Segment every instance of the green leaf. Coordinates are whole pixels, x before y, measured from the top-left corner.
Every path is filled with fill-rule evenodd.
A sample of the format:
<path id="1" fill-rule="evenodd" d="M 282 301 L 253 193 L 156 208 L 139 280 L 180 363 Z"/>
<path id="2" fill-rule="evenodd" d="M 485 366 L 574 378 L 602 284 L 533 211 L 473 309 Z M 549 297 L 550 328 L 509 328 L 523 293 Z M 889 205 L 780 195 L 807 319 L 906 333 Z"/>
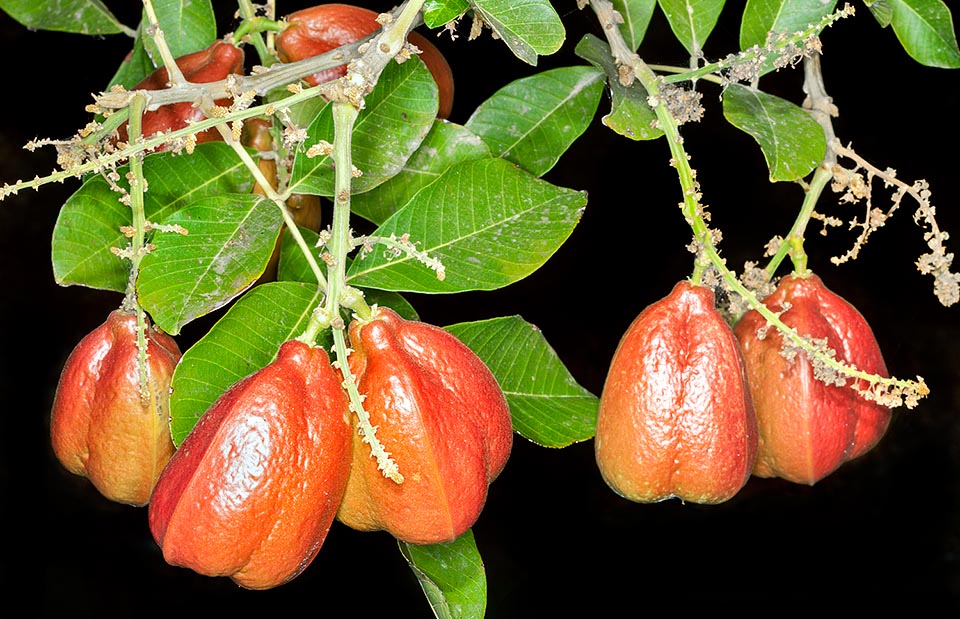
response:
<path id="1" fill-rule="evenodd" d="M 770 32 L 789 34 L 806 29 L 809 25 L 818 23 L 824 17 L 832 13 L 836 5 L 836 0 L 748 0 L 742 17 L 740 33 L 740 49 L 745 50 L 755 45 L 761 47 L 766 45 L 768 36 Z"/>
<path id="2" fill-rule="evenodd" d="M 658 0 L 659 5 L 663 11 L 675 36 L 683 45 L 691 56 L 699 56 L 702 52 L 705 43 L 716 24 L 724 4 L 724 0 Z"/>
<path id="3" fill-rule="evenodd" d="M 306 326 L 313 308 L 322 297 L 316 285 L 287 282 L 274 282 L 257 286 L 237 300 L 206 334 L 185 352 L 173 375 L 170 407 L 172 436 L 178 446 L 194 426 L 199 417 L 234 383 L 260 369 L 273 360 L 281 344 L 300 335 Z"/>
<path id="4" fill-rule="evenodd" d="M 175 336 L 184 325 L 223 306 L 255 282 L 265 269 L 276 243 L 282 222 L 280 211 L 273 202 L 255 193 L 210 196 L 194 202 L 163 221 L 163 225 L 178 226 L 189 232 L 184 235 L 168 232 L 155 235 L 155 248 L 143 258 L 137 286 L 139 300 L 158 326 Z"/>
<path id="5" fill-rule="evenodd" d="M 535 176 L 542 176 L 554 166 L 561 156 L 592 122 L 604 87 L 604 73 L 582 65 L 554 69 L 513 81 L 500 89 L 478 107 L 465 124 L 466 128 L 481 137 L 490 147 L 493 155 L 514 162 Z"/>
<path id="6" fill-rule="evenodd" d="M 314 122 L 324 110 L 329 108 L 330 102 L 322 97 L 319 96 L 306 99 L 287 108 L 288 113 L 284 117 L 284 121 L 287 126 L 294 125 L 298 127 L 308 127 Z M 284 90 L 271 100 L 280 100 L 295 93 Z M 271 94 L 278 93 L 276 90 Z"/>
<path id="7" fill-rule="evenodd" d="M 485 615 L 486 599 L 486 579 L 484 566 L 471 530 L 467 530 L 452 542 L 446 544 L 420 545 L 398 542 L 402 554 L 415 574 L 436 617 L 440 619 L 480 619 Z"/>
<path id="8" fill-rule="evenodd" d="M 436 273 L 408 252 L 395 256 L 377 247 L 365 257 L 354 262 L 347 273 L 351 285 L 388 290 L 439 293 L 496 289 L 522 279 L 537 269 L 562 245 L 579 221 L 586 201 L 586 193 L 555 186 L 532 176 L 503 159 L 483 159 L 458 164 L 449 169 L 439 180 L 420 191 L 406 206 L 388 219 L 373 235 L 382 238 L 409 236 L 417 251 L 441 262 L 445 268 L 445 279 L 439 279 Z"/>
<path id="9" fill-rule="evenodd" d="M 174 58 L 207 48 L 217 37 L 217 24 L 210 0 L 154 0 L 153 5 L 166 41 Z M 161 57 L 152 37 L 143 32 L 149 22 L 144 11 L 130 57 L 123 61 L 108 86 L 121 85 L 128 89 L 133 88 L 160 65 Z"/>
<path id="10" fill-rule="evenodd" d="M 613 0 L 614 7 L 621 15 L 624 21 L 619 27 L 622 36 L 632 51 L 636 51 L 644 38 L 650 21 L 657 5 L 657 0 Z"/>
<path id="11" fill-rule="evenodd" d="M 510 407 L 514 430 L 527 439 L 541 446 L 559 448 L 594 437 L 599 399 L 577 383 L 537 327 L 517 316 L 511 316 L 476 322 L 453 325 L 446 328 L 471 349 L 484 361 L 496 378 L 507 398 Z"/>
<path id="12" fill-rule="evenodd" d="M 428 0 L 424 3 L 423 14 L 424 22 L 427 27 L 432 29 L 441 27 L 447 23 L 458 18 L 466 12 L 469 8 L 469 2 L 466 0 Z"/>
<path id="13" fill-rule="evenodd" d="M 634 140 L 646 140 L 658 138 L 663 135 L 663 131 L 655 126 L 656 115 L 647 102 L 647 94 L 641 83 L 636 80 L 628 87 L 621 85 L 618 76 L 618 68 L 613 59 L 608 44 L 592 34 L 586 34 L 576 47 L 575 53 L 603 71 L 607 77 L 612 99 L 611 111 L 601 119 L 603 124 L 619 134 Z"/>
<path id="14" fill-rule="evenodd" d="M 78 285 L 123 292 L 128 284 L 130 264 L 112 253 L 111 248 L 124 249 L 130 242 L 121 232 L 121 227 L 132 225 L 132 215 L 129 207 L 119 202 L 119 196 L 101 176 L 92 176 L 63 204 L 54 228 L 52 242 L 52 261 L 55 280 L 61 285 Z M 230 147 L 218 141 L 199 145 L 192 155 L 186 156 L 166 152 L 151 154 L 145 158 L 143 167 L 148 189 L 144 196 L 144 206 L 147 220 L 158 223 L 189 203 L 207 196 L 225 193 L 239 193 L 251 191 L 253 184 L 251 176 Z M 125 176 L 130 167 L 124 166 L 118 169 L 119 185 L 128 188 Z"/>
<path id="15" fill-rule="evenodd" d="M 894 31 L 901 44 L 910 57 L 923 65 L 941 68 L 960 68 L 960 53 L 950 10 L 942 0 L 886 0 L 892 9 L 891 22 Z"/>
<path id="16" fill-rule="evenodd" d="M 158 22 L 164 33 L 165 40 L 175 58 L 208 47 L 217 37 L 216 17 L 210 0 L 152 0 Z"/>
<path id="17" fill-rule="evenodd" d="M 472 0 L 473 9 L 481 18 L 518 58 L 531 65 L 536 66 L 539 55 L 551 55 L 560 49 L 566 37 L 564 26 L 562 21 L 548 0 Z"/>
<path id="18" fill-rule="evenodd" d="M 883 29 L 890 25 L 892 17 L 892 9 L 886 0 L 875 0 L 877 1 L 866 0 L 865 3 L 873 16 Z"/>
<path id="19" fill-rule="evenodd" d="M 351 212 L 376 224 L 380 224 L 407 203 L 416 192 L 434 181 L 451 166 L 457 163 L 491 156 L 489 148 L 483 140 L 461 125 L 445 121 L 437 120 L 420 146 L 407 161 L 399 173 L 369 192 L 351 196 Z"/>
<path id="20" fill-rule="evenodd" d="M 822 127 L 805 111 L 791 102 L 760 91 L 753 90 L 741 85 L 734 84 L 727 87 L 723 96 L 723 107 L 724 115 L 730 123 L 753 137 L 759 144 L 766 160 L 772 182 L 797 180 L 811 172 L 825 156 L 826 142 Z"/>
<path id="21" fill-rule="evenodd" d="M 302 282 L 316 284 L 318 281 L 300 246 L 296 243 L 290 230 L 284 229 L 281 240 L 281 246 L 277 272 L 277 280 Z M 319 236 L 316 231 L 298 227 L 299 231 L 307 245 L 311 248 L 317 248 Z M 323 263 L 318 256 L 319 251 L 313 250 L 313 254 L 322 269 Z"/>
<path id="22" fill-rule="evenodd" d="M 88 35 L 104 35 L 121 33 L 126 29 L 100 0 L 61 0 L 57 2 L 39 2 L 35 0 L 0 0 L 0 8 L 16 21 L 29 29 L 56 31 Z"/>
<path id="23" fill-rule="evenodd" d="M 363 173 L 352 181 L 352 192 L 356 194 L 372 189 L 400 172 L 412 153 L 417 149 L 433 125 L 438 108 L 438 92 L 436 83 L 420 58 L 413 58 L 401 64 L 389 63 L 383 72 L 377 85 L 365 101 L 365 106 L 356 120 L 352 141 L 352 164 Z M 290 186 L 292 192 L 332 197 L 335 182 L 332 155 L 309 157 L 304 148 L 295 155 Z M 326 106 L 308 129 L 307 147 L 321 141 L 334 142 L 334 129 L 332 106 Z"/>

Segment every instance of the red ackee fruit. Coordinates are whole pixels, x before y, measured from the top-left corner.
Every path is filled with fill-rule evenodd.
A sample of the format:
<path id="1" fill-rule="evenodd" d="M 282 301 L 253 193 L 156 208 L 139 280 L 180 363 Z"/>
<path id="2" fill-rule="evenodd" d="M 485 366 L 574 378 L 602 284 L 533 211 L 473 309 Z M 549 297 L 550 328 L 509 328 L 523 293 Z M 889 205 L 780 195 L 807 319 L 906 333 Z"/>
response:
<path id="1" fill-rule="evenodd" d="M 644 309 L 628 328 L 615 351 L 601 395 L 595 441 L 596 460 L 604 480 L 619 495 L 636 502 L 656 502 L 675 497 L 689 502 L 712 504 L 728 500 L 742 488 L 750 477 L 757 450 L 757 428 L 741 352 L 731 329 L 715 308 L 713 290 L 682 281 L 664 298 Z"/>
<path id="2" fill-rule="evenodd" d="M 810 358 L 798 351 L 788 359 L 784 354 L 784 339 L 779 331 L 769 326 L 760 313 L 752 309 L 737 322 L 735 330 L 744 354 L 759 425 L 759 452 L 754 474 L 760 477 L 779 477 L 798 483 L 813 484 L 837 469 L 841 464 L 863 454 L 877 444 L 886 431 L 891 415 L 889 408 L 865 398 L 848 385 L 840 386 L 817 379 Z M 871 374 L 888 375 L 878 344 L 866 320 L 851 304 L 828 289 L 817 275 L 793 276 L 784 277 L 775 291 L 762 302 L 788 326 L 796 329 L 799 334 L 825 340 L 826 346 L 836 352 L 837 359 Z M 867 388 L 866 381 L 858 380 L 857 387 Z"/>
<path id="3" fill-rule="evenodd" d="M 244 67 L 244 53 L 242 49 L 218 39 L 207 48 L 176 59 L 177 64 L 187 81 L 195 83 L 208 83 L 222 80 L 231 74 L 242 74 Z M 142 120 L 142 136 L 150 137 L 155 134 L 183 129 L 189 124 L 206 118 L 200 108 L 193 102 L 180 102 L 162 106 L 155 110 L 144 112 Z M 166 67 L 160 67 L 135 86 L 132 90 L 160 90 L 170 86 L 168 73 Z M 221 140 L 223 136 L 213 127 L 196 134 L 196 143 Z M 118 128 L 120 141 L 127 141 L 127 122 Z M 231 102 L 228 98 L 215 101 L 219 106 L 229 106 Z M 163 144 L 155 150 L 161 151 L 171 149 L 171 144 Z"/>
<path id="4" fill-rule="evenodd" d="M 330 3 L 315 6 L 292 13 L 286 19 L 288 27 L 277 36 L 276 47 L 281 61 L 288 63 L 312 57 L 361 39 L 380 29 L 381 25 L 376 20 L 379 13 L 369 9 L 341 3 Z M 445 58 L 438 48 L 418 32 L 410 32 L 407 40 L 421 50 L 419 56 L 431 73 L 439 89 L 439 118 L 447 118 L 452 110 L 454 87 L 452 72 Z M 313 86 L 341 77 L 347 73 L 344 65 L 313 74 L 303 79 Z"/>
<path id="5" fill-rule="evenodd" d="M 146 345 L 145 384 L 142 390 L 136 313 L 118 309 L 111 312 L 103 324 L 83 338 L 67 359 L 58 384 L 51 417 L 51 435 L 53 451 L 61 463 L 71 472 L 88 478 L 107 499 L 137 506 L 145 505 L 162 470 L 174 452 L 169 425 L 169 392 L 172 375 L 182 354 L 173 338 L 146 322 Z"/>
<path id="6" fill-rule="evenodd" d="M 368 322 L 352 321 L 349 331 L 351 346 L 350 365 L 378 440 L 397 464 L 404 481 L 399 484 L 383 476 L 361 435 L 354 433 L 352 468 L 338 519 L 356 530 L 386 530 L 400 540 L 416 544 L 431 544 L 452 541 L 472 526 L 483 509 L 489 485 L 505 467 L 512 445 L 512 424 L 507 401 L 494 376 L 475 353 L 449 332 L 424 322 L 406 320 L 388 308 L 378 308 L 376 317 Z"/>
<path id="7" fill-rule="evenodd" d="M 325 351 L 292 339 L 281 346 L 276 360 L 232 386 L 201 417 L 164 470 L 156 486 L 149 509 L 149 526 L 167 562 L 210 576 L 227 576 L 246 589 L 268 589 L 294 579 L 310 564 L 324 542 L 343 495 L 350 464 L 350 430 L 348 402 L 338 373 L 333 370 Z"/>

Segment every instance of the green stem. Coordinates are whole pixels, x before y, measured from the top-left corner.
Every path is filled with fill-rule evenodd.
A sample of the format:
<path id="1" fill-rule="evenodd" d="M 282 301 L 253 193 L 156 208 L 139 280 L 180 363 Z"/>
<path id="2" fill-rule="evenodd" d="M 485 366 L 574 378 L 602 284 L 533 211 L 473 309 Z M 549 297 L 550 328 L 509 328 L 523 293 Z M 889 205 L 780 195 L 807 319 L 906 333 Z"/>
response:
<path id="1" fill-rule="evenodd" d="M 331 258 L 327 268 L 327 281 L 325 302 L 312 314 L 305 331 L 299 339 L 308 342 L 313 342 L 321 330 L 333 325 L 334 330 L 342 330 L 344 326 L 340 312 L 341 294 L 345 284 L 345 264 L 350 248 L 350 196 L 352 181 L 352 133 L 358 110 L 349 104 L 336 102 L 332 104 L 335 131 L 333 157 L 335 168 L 335 194 L 333 200 L 333 213 L 330 238 L 327 244 Z M 345 348 L 342 356 L 338 353 L 338 358 L 346 363 Z"/>
<path id="2" fill-rule="evenodd" d="M 398 467 L 379 441 L 365 409 L 348 361 L 349 353 L 344 334 L 346 327 L 340 314 L 341 295 L 347 292 L 345 281 L 345 266 L 347 255 L 351 249 L 350 226 L 350 200 L 352 180 L 352 131 L 359 112 L 351 103 L 337 101 L 332 104 L 335 133 L 334 142 L 335 182 L 334 209 L 331 236 L 328 246 L 333 256 L 332 262 L 328 268 L 328 290 L 325 304 L 319 316 L 329 318 L 333 334 L 335 356 L 344 378 L 343 385 L 349 396 L 351 410 L 357 415 L 359 430 L 364 442 L 370 445 L 372 455 L 377 461 L 379 469 L 384 476 L 399 484 L 404 482 Z M 308 328 L 308 333 L 314 329 L 316 311 Z M 367 307 L 366 313 L 369 317 L 372 313 Z"/>
<path id="3" fill-rule="evenodd" d="M 677 74 L 663 77 L 663 83 L 668 84 L 703 79 L 723 83 L 721 79 L 710 74 L 718 75 L 723 71 L 731 67 L 758 61 L 766 62 L 771 58 L 784 52 L 799 42 L 815 37 L 825 29 L 840 19 L 853 15 L 853 8 L 846 8 L 839 10 L 822 17 L 818 23 L 808 25 L 805 29 L 791 33 L 787 36 L 775 37 L 772 42 L 762 46 L 756 46 L 714 63 L 707 64 L 694 70 L 687 68 L 680 69 L 673 67 L 659 67 L 664 70 Z"/>
<path id="4" fill-rule="evenodd" d="M 320 290 L 327 290 L 328 284 L 310 246 L 303 237 L 297 224 L 286 205 L 284 196 L 278 193 L 264 175 L 257 164 L 240 142 L 233 140 L 230 129 L 222 125 L 218 125 L 222 135 L 227 143 L 232 147 L 237 155 L 254 176 L 254 180 L 263 190 L 266 198 L 271 200 L 280 210 L 284 223 L 302 252 L 318 282 Z"/>
<path id="5" fill-rule="evenodd" d="M 132 213 L 132 226 L 133 230 L 130 249 L 130 257 L 131 265 L 124 305 L 135 309 L 137 316 L 137 337 L 140 396 L 144 402 L 149 398 L 147 367 L 147 347 L 146 334 L 147 322 L 145 313 L 137 298 L 136 284 L 138 279 L 140 266 L 145 250 L 146 221 L 143 190 L 144 180 L 141 157 L 131 157 L 130 162 L 130 205 Z M 130 112 L 129 135 L 132 142 L 138 140 L 142 132 L 142 116 L 147 101 L 143 95 L 135 95 L 131 103 Z"/>
<path id="6" fill-rule="evenodd" d="M 808 258 L 803 247 L 806 228 L 821 194 L 826 186 L 832 180 L 832 173 L 823 166 L 818 166 L 807 189 L 801 209 L 790 232 L 781 244 L 765 268 L 768 280 L 773 278 L 784 258 L 789 255 L 792 261 L 794 272 L 802 277 L 808 273 Z"/>
<path id="7" fill-rule="evenodd" d="M 327 246 L 333 256 L 333 262 L 328 268 L 328 295 L 326 301 L 328 313 L 334 317 L 339 315 L 341 290 L 345 284 L 345 267 L 347 256 L 351 248 L 350 237 L 351 197 L 352 185 L 352 132 L 359 111 L 349 103 L 333 102 L 332 107 L 335 130 L 333 158 L 335 162 L 335 194 L 333 198 L 333 210 L 331 236 Z"/>
<path id="8" fill-rule="evenodd" d="M 663 131 L 671 154 L 671 163 L 677 172 L 683 194 L 682 214 L 690 226 L 697 245 L 701 249 L 697 254 L 691 279 L 694 284 L 699 284 L 703 272 L 710 263 L 709 257 L 704 255 L 703 248 L 713 247 L 712 234 L 703 216 L 703 211 L 699 200 L 700 196 L 699 189 L 679 132 L 679 127 L 676 120 L 668 108 L 658 100 L 660 95 L 658 76 L 639 59 L 634 66 L 635 74 L 647 92 L 657 118 L 659 128 Z"/>
<path id="9" fill-rule="evenodd" d="M 166 43 L 164 33 L 159 24 L 158 18 L 153 6 L 152 0 L 142 0 L 149 23 L 153 30 L 153 36 L 164 65 L 167 69 L 168 78 L 171 84 L 175 86 L 185 83 L 186 80 L 182 73 L 173 56 L 171 51 Z"/>
<path id="10" fill-rule="evenodd" d="M 243 20 L 234 33 L 234 38 L 239 43 L 245 36 L 254 45 L 262 66 L 268 67 L 277 62 L 277 58 L 272 53 L 261 35 L 261 31 L 279 31 L 283 29 L 283 25 L 270 17 L 258 16 L 251 0 L 238 0 L 240 14 Z"/>

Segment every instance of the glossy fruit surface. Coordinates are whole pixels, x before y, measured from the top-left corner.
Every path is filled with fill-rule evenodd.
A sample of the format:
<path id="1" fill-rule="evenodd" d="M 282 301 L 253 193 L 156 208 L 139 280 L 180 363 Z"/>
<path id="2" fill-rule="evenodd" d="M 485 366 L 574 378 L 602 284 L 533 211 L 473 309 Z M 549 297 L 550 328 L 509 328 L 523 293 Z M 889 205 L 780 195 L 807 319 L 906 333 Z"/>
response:
<path id="1" fill-rule="evenodd" d="M 169 389 L 173 372 L 182 354 L 172 337 L 147 325 L 146 391 L 141 390 L 136 314 L 118 309 L 112 311 L 105 322 L 82 339 L 67 359 L 58 384 L 51 417 L 51 441 L 56 458 L 72 473 L 87 477 L 106 498 L 117 502 L 140 506 L 145 505 L 162 470 L 174 452 L 169 426 Z"/>
<path id="2" fill-rule="evenodd" d="M 287 63 L 309 58 L 361 39 L 381 28 L 376 19 L 379 13 L 369 9 L 341 3 L 329 3 L 315 6 L 292 13 L 286 19 L 289 26 L 277 36 L 276 47 L 281 61 Z M 438 48 L 418 32 L 410 32 L 407 40 L 421 50 L 419 56 L 433 76 L 439 90 L 438 118 L 447 118 L 452 110 L 454 87 L 452 72 L 445 58 Z M 345 65 L 312 74 L 304 79 L 312 86 L 344 76 L 347 69 Z"/>
<path id="3" fill-rule="evenodd" d="M 231 74 L 243 74 L 244 65 L 244 53 L 242 49 L 218 39 L 207 48 L 181 57 L 175 61 L 186 79 L 194 83 L 207 83 L 222 80 Z M 192 102 L 181 102 L 162 106 L 156 110 L 144 112 L 142 120 L 142 136 L 149 137 L 159 132 L 173 131 L 184 128 L 189 124 L 206 118 L 202 111 Z M 169 77 L 166 67 L 160 67 L 135 86 L 132 90 L 159 90 L 169 87 Z M 196 134 L 197 143 L 221 140 L 221 136 L 217 128 L 211 128 Z M 127 141 L 127 125 L 125 122 L 118 130 L 121 141 Z M 215 101 L 219 106 L 229 106 L 231 102 L 228 98 Z M 156 150 L 168 150 L 172 146 L 165 143 Z"/>
<path id="4" fill-rule="evenodd" d="M 149 508 L 149 526 L 167 562 L 210 576 L 228 576 L 244 588 L 269 589 L 295 578 L 310 564 L 324 542 L 342 496 L 350 465 L 350 430 L 346 395 L 325 351 L 293 340 L 282 344 L 276 360 L 232 386 L 206 411 L 181 445 L 159 479 Z"/>
<path id="5" fill-rule="evenodd" d="M 758 457 L 754 473 L 761 477 L 779 477 L 799 483 L 813 484 L 838 468 L 841 464 L 864 453 L 876 445 L 887 429 L 891 415 L 888 408 L 863 398 L 849 386 L 830 385 L 814 377 L 814 368 L 807 356 L 799 352 L 788 359 L 782 354 L 785 341 L 775 328 L 764 329 L 766 321 L 758 312 L 750 310 L 738 322 L 735 331 L 743 350 L 758 420 L 760 440 Z M 836 352 L 837 358 L 872 374 L 887 376 L 885 364 L 873 333 L 863 316 L 848 302 L 828 289 L 817 275 L 807 277 L 789 276 L 784 278 L 773 293 L 762 302 L 779 315 L 782 321 L 803 335 L 825 340 L 828 347 Z"/>
<path id="6" fill-rule="evenodd" d="M 634 502 L 656 502 L 675 497 L 695 503 L 720 503 L 734 496 L 748 481 L 756 456 L 757 428 L 741 354 L 732 330 L 715 309 L 713 290 L 681 281 L 668 296 L 646 307 L 633 321 L 621 339 L 610 364 L 600 400 L 595 445 L 596 460 L 604 480 L 617 493 Z"/>
<path id="7" fill-rule="evenodd" d="M 368 446 L 356 432 L 353 441 L 353 464 L 338 519 L 357 530 L 386 530 L 400 540 L 416 544 L 430 544 L 451 541 L 471 527 L 478 517 L 486 500 L 488 486 L 505 467 L 512 445 L 512 424 L 506 399 L 493 375 L 475 353 L 446 330 L 423 322 L 405 320 L 388 308 L 379 308 L 377 317 L 364 325 L 355 320 L 350 326 L 350 343 L 355 352 L 350 355 L 350 367 L 365 398 L 363 404 L 385 450 L 392 455 L 404 480 L 399 484 L 382 476 Z"/>

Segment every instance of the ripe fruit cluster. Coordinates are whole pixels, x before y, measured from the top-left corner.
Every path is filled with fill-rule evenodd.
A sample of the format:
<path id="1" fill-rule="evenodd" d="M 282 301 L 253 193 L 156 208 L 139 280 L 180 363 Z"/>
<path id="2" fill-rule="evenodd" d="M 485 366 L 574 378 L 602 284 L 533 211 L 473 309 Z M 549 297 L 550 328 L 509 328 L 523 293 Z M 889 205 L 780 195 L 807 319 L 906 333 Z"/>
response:
<path id="1" fill-rule="evenodd" d="M 774 477 L 811 485 L 875 446 L 885 432 L 891 415 L 888 408 L 866 398 L 846 384 L 824 381 L 822 372 L 808 356 L 787 346 L 783 337 L 757 310 L 748 311 L 732 329 L 715 308 L 712 289 L 679 282 L 670 295 L 646 308 L 627 329 L 613 357 L 601 397 L 595 444 L 596 459 L 603 478 L 614 491 L 635 502 L 653 502 L 675 497 L 695 503 L 720 503 L 736 494 L 751 476 Z M 876 339 L 862 315 L 846 301 L 828 289 L 816 275 L 786 277 L 763 303 L 787 325 L 831 348 L 839 361 L 885 378 L 886 370 Z"/>
<path id="2" fill-rule="evenodd" d="M 358 531 L 385 530 L 402 542 L 428 544 L 452 541 L 473 525 L 482 511 L 489 485 L 504 468 L 512 447 L 512 425 L 507 401 L 488 367 L 466 346 L 443 328 L 405 319 L 383 307 L 365 322 L 354 319 L 348 330 L 353 349 L 349 364 L 364 400 L 363 406 L 378 429 L 375 437 L 390 454 L 404 479 L 386 479 L 372 458 L 368 440 L 355 431 L 344 378 L 323 349 L 293 339 L 282 344 L 274 361 L 228 388 L 202 416 L 175 452 L 171 441 L 167 408 L 171 375 L 180 355 L 172 339 L 153 328 L 148 334 L 148 399 L 141 400 L 136 314 L 113 312 L 105 325 L 83 339 L 65 367 L 53 413 L 52 436 L 57 456 L 69 470 L 89 477 L 108 498 L 148 507 L 149 527 L 167 562 L 210 576 L 227 576 L 246 589 L 268 589 L 292 580 L 309 565 L 321 547 L 335 518 Z"/>
<path id="3" fill-rule="evenodd" d="M 488 485 L 502 472 L 512 447 L 512 424 L 506 398 L 484 362 L 449 332 L 381 308 L 365 321 L 353 320 L 348 333 L 355 352 L 348 362 L 361 398 L 351 404 L 344 376 L 321 348 L 293 339 L 282 344 L 274 361 L 228 388 L 200 418 L 178 449 L 171 439 L 168 408 L 173 372 L 182 355 L 172 337 L 149 325 L 138 327 L 137 313 L 119 309 L 77 346 L 62 374 L 50 423 L 55 455 L 69 471 L 89 478 L 105 498 L 138 506 L 148 505 L 150 529 L 167 562 L 210 576 L 227 576 L 246 589 L 267 589 L 284 583 L 301 573 L 318 553 L 335 518 L 360 531 L 384 530 L 410 544 L 451 542 L 474 525 L 485 503 Z M 324 4 L 289 15 L 276 41 L 277 56 L 283 63 L 302 60 L 358 40 L 380 29 L 376 12 L 344 4 Z M 243 48 L 219 39 L 207 48 L 175 59 L 187 82 L 210 83 L 244 71 Z M 189 101 L 143 112 L 142 135 L 147 136 L 183 129 L 204 118 L 204 111 Z M 440 117 L 450 114 L 453 89 L 452 72 L 438 49 L 417 33 L 408 36 L 438 84 Z M 255 118 L 244 123 L 240 142 L 257 151 L 276 150 L 269 121 Z M 320 210 L 317 196 L 292 196 L 287 202 L 296 223 L 318 229 Z M 158 68 L 135 87 L 139 91 L 170 87 L 167 68 Z M 278 173 L 275 159 L 265 156 L 258 167 L 274 190 Z M 387 480 L 371 452 L 388 454 L 399 472 Z M 304 78 L 311 86 L 346 74 L 346 65 Z M 354 412 L 367 414 L 375 430 L 354 431 Z M 223 139 L 215 128 L 195 134 L 196 143 Z M 128 141 L 128 124 L 119 126 L 116 140 Z M 274 277 L 277 251 L 262 279 Z M 168 150 L 177 146 L 171 139 L 153 150 Z M 258 183 L 253 191 L 267 193 Z"/>

